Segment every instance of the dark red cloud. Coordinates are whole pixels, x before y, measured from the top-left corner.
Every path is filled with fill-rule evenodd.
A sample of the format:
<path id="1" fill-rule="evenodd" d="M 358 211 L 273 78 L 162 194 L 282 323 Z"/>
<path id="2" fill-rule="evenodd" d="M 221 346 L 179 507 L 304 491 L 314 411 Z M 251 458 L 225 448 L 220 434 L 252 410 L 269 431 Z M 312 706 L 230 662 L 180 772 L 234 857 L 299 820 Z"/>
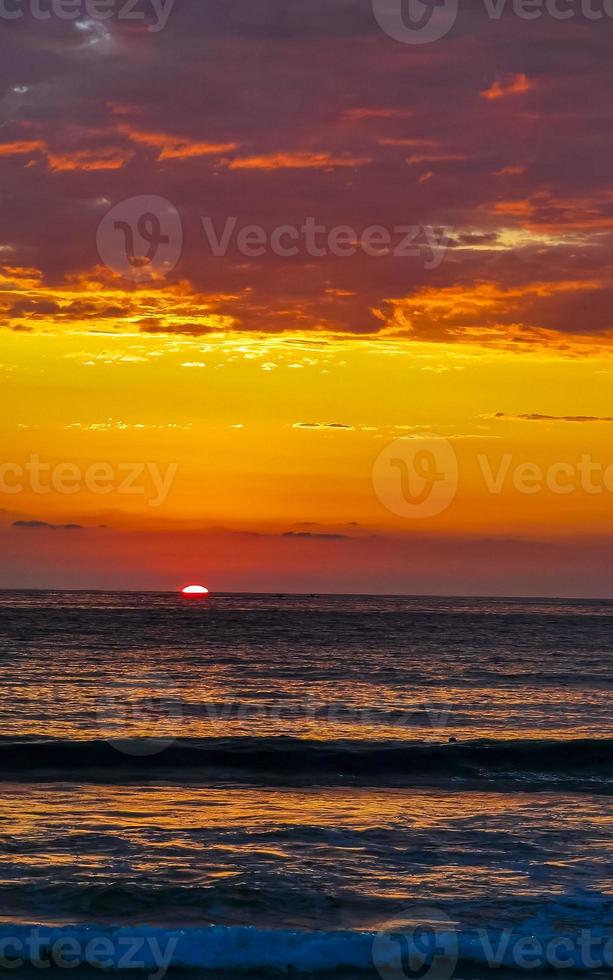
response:
<path id="1" fill-rule="evenodd" d="M 97 224 L 111 205 L 136 195 L 157 194 L 173 202 L 182 218 L 185 240 L 182 256 L 167 283 L 186 283 L 195 296 L 224 295 L 215 309 L 244 330 L 330 329 L 360 334 L 389 329 L 400 303 L 416 301 L 428 290 L 470 290 L 480 283 L 495 283 L 510 299 L 483 310 L 481 326 L 503 331 L 517 324 L 528 333 L 607 335 L 613 327 L 610 284 L 613 229 L 612 140 L 613 20 L 523 20 L 507 12 L 499 21 L 488 19 L 480 2 L 462 11 L 449 35 L 421 47 L 395 42 L 379 28 L 368 0 L 260 0 L 179 0 L 163 30 L 153 34 L 140 25 L 112 20 L 97 32 L 69 21 L 26 19 L 2 23 L 0 167 L 3 207 L 0 262 L 40 270 L 45 285 L 61 287 L 69 277 L 88 275 L 101 263 L 96 246 Z M 430 226 L 450 229 L 451 241 L 443 262 L 432 269 L 419 257 L 310 255 L 246 257 L 233 242 L 223 258 L 212 255 L 200 223 L 206 215 L 221 229 L 229 216 L 272 232 L 279 224 L 299 227 L 309 215 L 328 228 L 348 225 L 360 235 L 367 227 Z M 424 316 L 405 333 L 426 338 L 459 340 L 476 325 L 461 307 L 456 316 Z M 3 315 L 34 321 L 52 313 L 51 303 L 17 295 Z M 74 307 L 57 310 L 58 322 L 101 314 L 71 298 Z M 126 306 L 108 304 L 118 321 L 140 310 L 137 289 Z M 185 332 L 200 332 L 186 317 Z"/>

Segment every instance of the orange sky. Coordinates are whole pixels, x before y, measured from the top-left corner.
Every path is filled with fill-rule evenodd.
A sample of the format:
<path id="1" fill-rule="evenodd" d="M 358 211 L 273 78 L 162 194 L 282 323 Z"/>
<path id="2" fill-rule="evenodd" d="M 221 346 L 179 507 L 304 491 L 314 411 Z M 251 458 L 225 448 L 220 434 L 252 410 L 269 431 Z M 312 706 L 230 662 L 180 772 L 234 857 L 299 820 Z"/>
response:
<path id="1" fill-rule="evenodd" d="M 174 588 L 192 579 L 223 590 L 613 595 L 606 557 L 613 535 L 611 246 L 612 230 L 610 59 L 604 35 L 613 41 L 613 24 L 506 19 L 497 24 L 466 10 L 449 36 L 420 47 L 395 42 L 379 28 L 367 3 L 284 11 L 266 3 L 257 11 L 240 0 L 223 23 L 208 5 L 185 3 L 158 34 L 123 23 L 15 21 L 3 64 L 0 162 L 5 198 L 0 239 L 0 356 L 2 456 L 0 463 L 0 586 Z M 130 268 L 127 226 L 136 256 L 154 242 L 155 259 Z M 223 256 L 213 248 L 225 226 L 233 229 Z M 304 226 L 310 222 L 321 229 L 310 243 Z"/>

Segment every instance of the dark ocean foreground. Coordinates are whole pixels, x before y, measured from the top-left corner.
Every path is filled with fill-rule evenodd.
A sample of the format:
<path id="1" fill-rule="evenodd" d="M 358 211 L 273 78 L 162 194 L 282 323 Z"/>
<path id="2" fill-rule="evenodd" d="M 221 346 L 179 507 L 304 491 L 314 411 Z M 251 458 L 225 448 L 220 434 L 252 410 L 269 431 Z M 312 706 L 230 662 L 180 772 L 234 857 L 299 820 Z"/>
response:
<path id="1" fill-rule="evenodd" d="M 288 974 L 445 980 L 587 972 L 596 977 L 613 971 L 612 841 L 613 728 L 610 644 L 613 604 L 587 602 L 318 597 L 222 596 L 196 602 L 172 595 L 4 593 L 0 595 L 0 845 L 0 967 L 19 976 L 101 976 L 165 975 L 265 977 Z"/>

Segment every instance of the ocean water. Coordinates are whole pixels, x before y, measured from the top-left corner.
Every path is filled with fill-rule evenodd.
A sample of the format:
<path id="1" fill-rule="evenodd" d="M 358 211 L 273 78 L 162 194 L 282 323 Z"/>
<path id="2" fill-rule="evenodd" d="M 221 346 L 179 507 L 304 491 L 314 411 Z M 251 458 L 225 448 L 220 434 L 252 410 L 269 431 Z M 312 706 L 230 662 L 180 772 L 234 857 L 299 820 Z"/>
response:
<path id="1" fill-rule="evenodd" d="M 177 969 L 204 976 L 300 974 L 444 979 L 575 969 L 602 976 L 613 971 L 613 735 L 611 647 L 613 604 L 599 602 L 220 595 L 199 601 L 166 594 L 52 593 L 0 593 L 0 968 L 76 967 L 84 976 L 105 969 L 160 977 Z"/>

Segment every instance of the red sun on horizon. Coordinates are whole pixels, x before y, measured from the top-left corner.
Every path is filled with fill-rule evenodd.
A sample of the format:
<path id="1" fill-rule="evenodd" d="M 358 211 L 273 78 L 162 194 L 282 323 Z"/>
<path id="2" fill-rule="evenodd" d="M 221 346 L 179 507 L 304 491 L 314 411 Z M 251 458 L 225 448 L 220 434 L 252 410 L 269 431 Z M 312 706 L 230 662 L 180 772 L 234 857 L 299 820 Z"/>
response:
<path id="1" fill-rule="evenodd" d="M 209 594 L 209 590 L 205 587 L 201 585 L 188 585 L 181 590 L 183 595 L 192 596 L 201 596 Z"/>

